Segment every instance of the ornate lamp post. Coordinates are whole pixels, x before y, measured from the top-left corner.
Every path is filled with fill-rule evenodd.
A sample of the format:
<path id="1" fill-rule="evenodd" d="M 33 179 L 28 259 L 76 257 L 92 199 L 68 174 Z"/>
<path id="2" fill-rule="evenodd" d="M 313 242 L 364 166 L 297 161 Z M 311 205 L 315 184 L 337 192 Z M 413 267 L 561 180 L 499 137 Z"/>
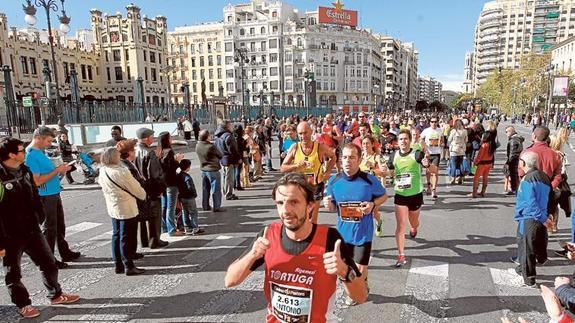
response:
<path id="1" fill-rule="evenodd" d="M 48 41 L 49 39 L 52 63 L 52 68 L 54 75 L 54 81 L 56 86 L 55 93 L 57 103 L 60 99 L 57 64 L 54 49 L 54 39 L 52 33 L 50 11 L 58 12 L 59 8 L 55 0 L 34 0 L 34 4 L 32 4 L 32 0 L 26 0 L 27 5 L 23 5 L 23 10 L 26 14 L 25 19 L 26 23 L 32 26 L 36 25 L 37 19 L 35 16 L 37 11 L 36 7 L 41 7 L 45 9 L 47 19 Z M 70 31 L 69 25 L 71 18 L 67 16 L 64 7 L 65 0 L 60 0 L 61 4 L 61 9 L 62 16 L 58 16 L 60 23 L 60 30 L 65 34 Z"/>

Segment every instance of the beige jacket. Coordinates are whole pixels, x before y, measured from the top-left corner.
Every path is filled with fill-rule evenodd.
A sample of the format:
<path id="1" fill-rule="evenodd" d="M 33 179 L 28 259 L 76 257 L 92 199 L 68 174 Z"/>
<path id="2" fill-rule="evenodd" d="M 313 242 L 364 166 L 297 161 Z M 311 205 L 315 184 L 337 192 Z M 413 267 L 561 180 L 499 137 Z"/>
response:
<path id="1" fill-rule="evenodd" d="M 142 200 L 146 199 L 146 193 L 138 181 L 132 175 L 128 169 L 119 165 L 110 167 L 106 166 L 100 168 L 100 173 L 98 178 L 98 182 L 101 187 L 106 203 L 108 213 L 112 218 L 119 219 L 128 219 L 133 218 L 138 215 L 138 208 L 136 199 L 128 193 L 120 188 L 109 179 L 108 176 L 116 183 L 124 189 L 128 191 L 135 196 Z"/>

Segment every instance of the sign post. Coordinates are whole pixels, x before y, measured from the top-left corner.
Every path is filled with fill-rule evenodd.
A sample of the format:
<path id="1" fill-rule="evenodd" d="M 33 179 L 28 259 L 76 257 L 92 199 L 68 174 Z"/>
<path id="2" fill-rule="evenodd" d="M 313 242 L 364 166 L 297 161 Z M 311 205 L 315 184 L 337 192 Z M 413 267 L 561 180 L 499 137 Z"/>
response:
<path id="1" fill-rule="evenodd" d="M 23 107 L 32 107 L 33 105 L 33 103 L 32 96 L 26 96 L 22 98 L 22 101 Z"/>

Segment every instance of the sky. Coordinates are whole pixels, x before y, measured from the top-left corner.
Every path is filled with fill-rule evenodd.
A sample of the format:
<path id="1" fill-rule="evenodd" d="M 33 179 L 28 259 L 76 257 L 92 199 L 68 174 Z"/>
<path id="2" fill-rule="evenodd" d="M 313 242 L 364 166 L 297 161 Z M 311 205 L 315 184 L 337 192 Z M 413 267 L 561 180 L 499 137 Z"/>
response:
<path id="1" fill-rule="evenodd" d="M 414 42 L 419 54 L 419 75 L 435 77 L 443 83 L 444 90 L 461 91 L 461 84 L 463 80 L 464 56 L 466 52 L 473 50 L 475 24 L 483 6 L 489 0 L 343 0 L 344 9 L 359 11 L 359 28 L 370 28 L 375 32 L 386 34 L 399 39 L 404 42 Z M 192 25 L 207 22 L 223 20 L 223 7 L 228 4 L 246 3 L 248 0 L 241 1 L 231 0 L 138 0 L 126 1 L 110 0 L 66 0 L 65 5 L 68 16 L 73 17 L 70 26 L 72 30 L 90 27 L 90 8 L 99 8 L 103 13 L 113 14 L 120 11 L 125 16 L 125 6 L 131 2 L 142 8 L 142 14 L 151 17 L 164 14 L 168 19 L 169 30 L 173 30 L 176 26 Z M 0 12 L 7 14 L 9 26 L 25 27 L 24 16 L 22 9 L 23 0 L 0 0 Z M 333 0 L 286 0 L 286 2 L 303 12 L 314 10 L 319 6 L 332 6 Z M 37 12 L 38 23 L 35 27 L 46 28 L 46 20 L 43 8 Z M 56 14 L 52 14 L 52 20 L 57 22 Z M 60 5 L 59 0 L 53 1 Z"/>

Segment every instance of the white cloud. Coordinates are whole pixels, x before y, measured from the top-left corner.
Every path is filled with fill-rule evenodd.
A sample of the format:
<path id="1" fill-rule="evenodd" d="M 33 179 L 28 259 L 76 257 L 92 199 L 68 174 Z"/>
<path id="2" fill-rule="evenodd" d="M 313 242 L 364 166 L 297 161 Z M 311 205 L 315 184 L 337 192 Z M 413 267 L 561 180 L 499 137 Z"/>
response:
<path id="1" fill-rule="evenodd" d="M 464 75 L 462 74 L 444 74 L 446 75 L 441 75 L 436 78 L 441 82 L 443 86 L 443 90 L 448 90 L 460 92 L 462 91 L 462 86 L 464 79 Z"/>

